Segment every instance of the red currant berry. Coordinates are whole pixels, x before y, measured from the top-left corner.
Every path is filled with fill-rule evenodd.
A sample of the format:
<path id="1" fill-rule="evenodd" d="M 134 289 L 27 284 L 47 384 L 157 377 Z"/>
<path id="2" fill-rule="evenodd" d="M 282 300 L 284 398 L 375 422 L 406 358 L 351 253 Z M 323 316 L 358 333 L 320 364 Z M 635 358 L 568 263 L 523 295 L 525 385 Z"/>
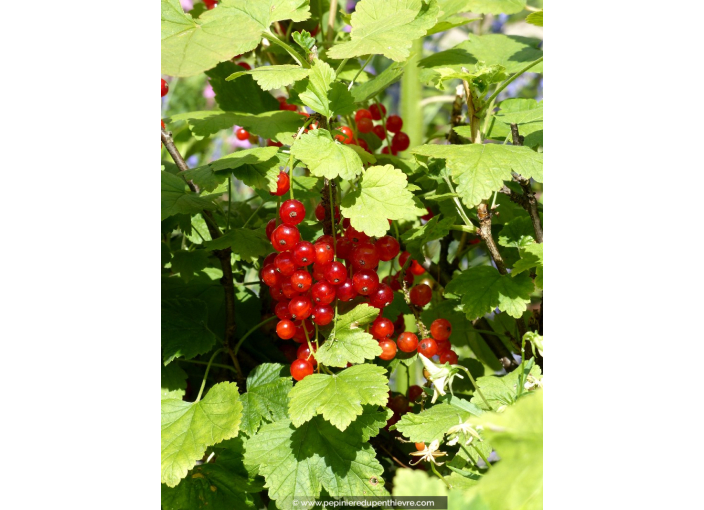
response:
<path id="1" fill-rule="evenodd" d="M 284 340 L 288 340 L 294 337 L 296 327 L 292 321 L 287 319 L 285 319 L 278 322 L 276 328 L 277 335 Z"/>
<path id="2" fill-rule="evenodd" d="M 314 242 L 319 243 L 324 243 L 328 244 L 332 249 L 334 242 L 333 236 L 329 235 L 322 235 Z"/>
<path id="3" fill-rule="evenodd" d="M 300 233 L 296 227 L 281 224 L 277 227 L 272 234 L 271 239 L 273 247 L 280 252 L 291 250 L 300 240 Z"/>
<path id="4" fill-rule="evenodd" d="M 304 296 L 299 296 L 292 299 L 289 303 L 288 307 L 293 319 L 296 320 L 302 320 L 308 318 L 312 312 L 313 306 L 311 301 L 308 297 Z"/>
<path id="5" fill-rule="evenodd" d="M 271 195 L 280 196 L 284 195 L 289 191 L 290 187 L 290 182 L 288 174 L 284 172 L 280 172 L 277 179 L 277 190 L 274 192 L 270 192 Z"/>
<path id="6" fill-rule="evenodd" d="M 291 276 L 290 280 L 293 287 L 297 292 L 302 293 L 307 292 L 310 288 L 313 282 L 312 277 L 307 271 L 303 270 L 296 270 Z"/>
<path id="7" fill-rule="evenodd" d="M 262 268 L 269 264 L 273 264 L 275 259 L 278 254 L 277 252 L 273 252 L 266 256 L 262 264 Z"/>
<path id="8" fill-rule="evenodd" d="M 372 131 L 374 126 L 373 122 L 371 119 L 367 118 L 363 118 L 358 121 L 357 122 L 357 128 L 360 133 L 368 133 Z"/>
<path id="9" fill-rule="evenodd" d="M 358 244 L 354 249 L 351 256 L 352 265 L 355 270 L 368 269 L 377 269 L 379 262 L 379 256 L 376 249 L 372 244 L 365 243 L 363 244 Z"/>
<path id="10" fill-rule="evenodd" d="M 344 302 L 350 301 L 352 299 L 357 296 L 357 292 L 355 288 L 351 279 L 346 279 L 343 283 L 337 286 L 336 291 L 336 297 L 340 300 Z"/>
<path id="11" fill-rule="evenodd" d="M 345 266 L 341 263 L 336 261 L 326 263 L 323 268 L 324 274 L 326 280 L 333 285 L 338 285 L 344 282 L 347 278 L 347 270 Z"/>
<path id="12" fill-rule="evenodd" d="M 289 251 L 278 254 L 274 261 L 274 265 L 279 273 L 280 273 L 284 276 L 291 276 L 297 268 L 297 265 L 294 258 L 292 253 Z"/>
<path id="13" fill-rule="evenodd" d="M 413 287 L 412 287 L 409 294 L 411 302 L 416 306 L 423 307 L 429 303 L 432 297 L 432 289 L 428 285 L 424 284 L 419 284 Z"/>
<path id="14" fill-rule="evenodd" d="M 372 324 L 370 331 L 376 340 L 380 340 L 388 338 L 392 335 L 394 331 L 394 327 L 392 321 L 384 317 L 380 317 L 375 320 Z"/>
<path id="15" fill-rule="evenodd" d="M 217 0 L 203 0 L 203 2 L 206 6 L 208 10 L 211 10 L 217 6 L 218 2 Z M 235 58 L 241 57 L 241 55 L 239 55 Z"/>
<path id="16" fill-rule="evenodd" d="M 403 121 L 400 116 L 396 115 L 390 115 L 386 122 L 386 129 L 390 132 L 396 133 L 400 131 L 403 125 Z"/>
<path id="17" fill-rule="evenodd" d="M 279 211 L 279 215 L 282 221 L 286 225 L 293 226 L 297 225 L 303 221 L 305 217 L 305 207 L 300 201 L 293 199 L 289 199 L 282 204 Z"/>
<path id="18" fill-rule="evenodd" d="M 249 138 L 249 132 L 244 129 L 244 128 L 241 127 L 236 130 L 235 134 L 237 139 L 242 141 L 250 139 Z"/>
<path id="19" fill-rule="evenodd" d="M 274 218 L 267 223 L 266 230 L 266 235 L 271 241 L 271 235 L 276 227 L 277 226 L 276 219 Z"/>
<path id="20" fill-rule="evenodd" d="M 296 112 L 298 108 L 296 105 L 291 104 L 287 104 L 284 109 L 289 111 L 293 111 Z"/>
<path id="21" fill-rule="evenodd" d="M 392 149 L 393 149 L 399 152 L 404 151 L 409 148 L 410 144 L 410 139 L 406 133 L 402 132 L 397 132 L 392 139 Z"/>
<path id="22" fill-rule="evenodd" d="M 334 299 L 336 294 L 335 286 L 325 281 L 317 281 L 311 288 L 311 296 L 315 304 L 322 304 L 326 305 L 331 303 Z"/>
<path id="23" fill-rule="evenodd" d="M 315 209 L 315 216 L 318 221 L 323 221 L 325 218 L 325 209 L 323 205 L 322 204 L 318 204 Z"/>
<path id="24" fill-rule="evenodd" d="M 408 398 L 410 402 L 416 402 L 416 401 L 423 393 L 423 391 L 421 387 L 417 385 L 413 385 L 409 387 L 408 392 Z"/>
<path id="25" fill-rule="evenodd" d="M 354 246 L 354 244 L 348 238 L 342 237 L 337 239 L 336 246 L 337 258 L 347 259 L 351 256 Z"/>
<path id="26" fill-rule="evenodd" d="M 386 135 L 385 128 L 381 125 L 376 125 L 378 126 L 374 126 L 372 130 L 373 132 L 379 139 L 384 140 Z"/>
<path id="27" fill-rule="evenodd" d="M 317 281 L 320 281 L 325 279 L 324 272 L 324 266 L 316 263 L 314 263 L 313 266 L 313 279 Z"/>
<path id="28" fill-rule="evenodd" d="M 425 338 L 419 343 L 417 348 L 418 352 L 422 354 L 428 358 L 430 358 L 436 354 L 438 349 L 437 344 L 434 339 L 430 338 Z"/>
<path id="29" fill-rule="evenodd" d="M 274 311 L 277 317 L 281 320 L 287 320 L 285 319 L 291 320 L 292 316 L 288 309 L 289 301 L 287 300 L 283 300 L 276 302 L 275 306 Z"/>
<path id="30" fill-rule="evenodd" d="M 369 304 L 377 308 L 381 309 L 389 305 L 393 301 L 394 297 L 393 291 L 389 285 L 383 283 L 379 285 L 376 291 L 369 296 Z"/>
<path id="31" fill-rule="evenodd" d="M 392 410 L 396 414 L 403 415 L 408 411 L 409 403 L 408 399 L 404 395 L 400 394 L 393 396 L 389 393 L 389 398 L 387 402 L 387 407 Z"/>
<path id="32" fill-rule="evenodd" d="M 295 288 L 294 288 L 292 282 L 291 284 L 290 278 L 284 280 L 281 284 L 281 290 L 284 297 L 288 299 L 291 299 L 298 296 L 299 294 Z"/>
<path id="33" fill-rule="evenodd" d="M 451 349 L 451 345 L 449 341 L 445 340 L 436 340 L 436 341 L 438 348 L 438 354 L 440 354 L 444 351 L 449 350 Z"/>
<path id="34" fill-rule="evenodd" d="M 244 62 L 239 62 L 235 65 L 237 65 L 245 69 L 246 70 L 251 70 L 251 66 L 248 63 Z"/>
<path id="35" fill-rule="evenodd" d="M 379 278 L 377 272 L 370 270 L 362 270 L 355 273 L 353 277 L 353 284 L 356 291 L 362 295 L 367 296 L 373 293 L 379 287 Z"/>
<path id="36" fill-rule="evenodd" d="M 441 341 L 446 340 L 450 337 L 451 331 L 451 324 L 448 320 L 443 318 L 435 319 L 431 324 L 430 329 L 431 334 L 435 340 Z"/>
<path id="37" fill-rule="evenodd" d="M 304 320 L 302 321 L 297 321 L 294 323 L 296 326 L 296 330 L 294 335 L 293 340 L 298 343 L 302 343 L 307 342 L 306 337 L 306 331 L 309 340 L 313 336 L 315 331 L 315 327 L 310 320 Z"/>
<path id="38" fill-rule="evenodd" d="M 314 244 L 315 256 L 315 263 L 323 266 L 328 263 L 333 261 L 334 257 L 334 252 L 332 246 L 325 242 L 321 242 L 319 241 Z"/>
<path id="39" fill-rule="evenodd" d="M 273 300 L 278 301 L 285 299 L 281 286 L 275 286 L 269 288 L 270 295 Z"/>
<path id="40" fill-rule="evenodd" d="M 398 277 L 398 274 L 397 274 L 393 276 L 389 275 L 385 277 L 382 281 L 386 284 L 390 286 L 392 290 L 396 291 L 401 290 L 402 287 Z"/>
<path id="41" fill-rule="evenodd" d="M 267 286 L 272 287 L 278 286 L 282 283 L 281 277 L 274 264 L 268 264 L 262 268 L 261 275 L 262 280 Z"/>
<path id="42" fill-rule="evenodd" d="M 394 324 L 395 332 L 399 334 L 405 332 L 405 320 L 403 314 L 399 314 L 393 324 Z"/>
<path id="43" fill-rule="evenodd" d="M 380 238 L 376 241 L 375 246 L 380 260 L 385 261 L 389 261 L 395 258 L 398 254 L 400 250 L 400 246 L 398 241 L 394 237 L 386 235 Z"/>
<path id="44" fill-rule="evenodd" d="M 396 156 L 398 153 L 398 151 L 392 148 L 391 152 L 390 150 L 389 152 L 389 148 L 385 146 L 382 150 L 382 154 L 386 154 L 387 155 L 392 154 L 390 155 Z"/>
<path id="45" fill-rule="evenodd" d="M 414 445 L 417 451 L 420 451 L 425 450 L 425 443 L 419 442 L 415 443 L 414 444 Z"/>
<path id="46" fill-rule="evenodd" d="M 370 153 L 372 153 L 367 143 L 364 139 L 359 138 L 358 141 L 358 146 Z"/>
<path id="47" fill-rule="evenodd" d="M 368 241 L 370 237 L 362 232 L 358 231 L 351 226 L 345 230 L 345 237 L 357 245 Z"/>
<path id="48" fill-rule="evenodd" d="M 282 147 L 283 145 L 282 143 L 269 139 L 267 139 L 267 146 L 270 147 L 274 146 L 277 147 Z M 273 195 L 277 195 L 279 193 L 269 192 Z M 286 194 L 284 193 L 288 191 L 288 189 L 282 193 L 281 194 L 281 195 Z"/>
<path id="49" fill-rule="evenodd" d="M 350 227 L 350 222 L 349 218 L 344 218 L 342 221 L 342 228 L 346 230 L 347 229 Z"/>
<path id="50" fill-rule="evenodd" d="M 168 93 L 169 89 L 168 83 L 162 78 L 161 81 L 161 97 L 163 97 Z"/>
<path id="51" fill-rule="evenodd" d="M 429 209 L 431 208 L 426 207 L 426 210 L 429 212 L 421 217 L 422 220 L 428 221 L 434 217 L 434 213 Z"/>
<path id="52" fill-rule="evenodd" d="M 315 256 L 315 252 L 314 245 L 307 241 L 301 241 L 295 245 L 292 251 L 295 261 L 298 266 L 307 266 L 313 263 Z"/>
<path id="53" fill-rule="evenodd" d="M 458 356 L 454 351 L 450 350 L 447 350 L 440 352 L 439 359 L 439 363 L 443 364 L 445 363 L 449 363 L 453 365 L 458 363 Z"/>
<path id="54" fill-rule="evenodd" d="M 359 109 L 355 114 L 355 122 L 359 122 L 362 118 L 372 119 L 372 115 L 370 111 L 366 109 Z"/>
<path id="55" fill-rule="evenodd" d="M 404 352 L 412 352 L 416 350 L 418 346 L 419 341 L 417 336 L 413 333 L 407 332 L 403 332 L 398 336 L 397 340 L 397 344 L 399 349 Z"/>
<path id="56" fill-rule="evenodd" d="M 371 114 L 373 120 L 381 120 L 381 118 L 386 116 L 386 109 L 384 105 L 380 105 L 380 109 L 376 104 L 370 106 L 369 110 Z"/>
<path id="57" fill-rule="evenodd" d="M 393 359 L 396 355 L 397 351 L 397 347 L 393 340 L 390 339 L 380 340 L 379 345 L 382 349 L 382 353 L 378 356 L 383 360 L 389 360 Z"/>
<path id="58" fill-rule="evenodd" d="M 307 343 L 304 343 L 299 346 L 296 353 L 298 359 L 302 359 L 310 362 L 313 366 L 317 365 L 317 362 L 309 347 Z M 315 344 L 311 344 L 313 347 L 313 352 L 317 351 Z"/>
<path id="59" fill-rule="evenodd" d="M 410 266 L 409 271 L 414 275 L 422 275 L 426 271 L 424 267 L 417 262 L 419 261 L 413 260 Z"/>
<path id="60" fill-rule="evenodd" d="M 292 377 L 297 381 L 301 381 L 302 380 L 309 375 L 313 374 L 313 366 L 310 362 L 303 359 L 296 359 L 291 365 L 290 369 Z"/>
<path id="61" fill-rule="evenodd" d="M 354 141 L 352 129 L 347 126 L 342 126 L 336 129 L 342 133 L 335 135 L 335 139 L 345 144 L 350 144 Z"/>
<path id="62" fill-rule="evenodd" d="M 334 316 L 334 312 L 333 308 L 329 305 L 325 305 L 319 304 L 314 307 L 311 316 L 313 322 L 319 326 L 324 326 L 330 323 Z"/>

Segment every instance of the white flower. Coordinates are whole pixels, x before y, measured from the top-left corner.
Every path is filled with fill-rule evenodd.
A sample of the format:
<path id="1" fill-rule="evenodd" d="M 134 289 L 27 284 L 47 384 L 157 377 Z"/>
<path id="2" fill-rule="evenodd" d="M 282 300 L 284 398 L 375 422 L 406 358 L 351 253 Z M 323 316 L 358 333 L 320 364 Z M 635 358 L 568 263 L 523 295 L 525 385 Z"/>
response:
<path id="1" fill-rule="evenodd" d="M 446 455 L 446 452 L 439 451 L 439 440 L 435 440 L 422 451 L 411 452 L 410 455 L 420 457 L 415 463 L 411 461 L 410 465 L 415 465 L 422 461 L 431 462 L 439 466 L 443 464 L 442 462 L 437 462 L 434 458 Z"/>
<path id="2" fill-rule="evenodd" d="M 446 395 L 445 387 L 448 386 L 452 394 L 452 380 L 456 377 L 463 379 L 463 376 L 459 374 L 460 370 L 468 371 L 466 368 L 460 365 L 450 365 L 448 362 L 443 365 L 437 365 L 422 354 L 418 354 L 429 375 L 429 379 L 434 387 L 434 393 L 430 403 L 435 403 L 439 395 Z"/>
<path id="3" fill-rule="evenodd" d="M 536 378 L 529 374 L 526 379 L 525 383 L 524 384 L 524 389 L 528 391 L 542 387 L 542 381 Z"/>
<path id="4" fill-rule="evenodd" d="M 453 436 L 447 443 L 450 446 L 455 446 L 458 442 L 460 433 L 464 435 L 465 445 L 469 445 L 475 437 L 479 442 L 484 441 L 479 434 L 468 421 L 462 422 L 461 419 L 459 425 L 454 426 L 449 429 L 447 433 L 448 437 Z"/>

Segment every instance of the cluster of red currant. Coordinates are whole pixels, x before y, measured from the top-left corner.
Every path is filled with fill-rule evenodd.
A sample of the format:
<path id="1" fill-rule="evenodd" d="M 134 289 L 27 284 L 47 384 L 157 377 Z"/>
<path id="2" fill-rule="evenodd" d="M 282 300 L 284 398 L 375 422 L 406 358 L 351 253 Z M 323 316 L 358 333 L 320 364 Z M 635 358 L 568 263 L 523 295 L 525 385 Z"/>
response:
<path id="1" fill-rule="evenodd" d="M 393 394 L 390 390 L 387 403 L 387 407 L 393 411 L 393 415 L 387 422 L 385 428 L 387 430 L 401 419 L 401 417 L 409 411 L 409 407 L 416 404 L 418 398 L 423 392 L 422 388 L 417 385 L 413 385 L 408 388 L 407 396 L 400 393 Z"/>
<path id="2" fill-rule="evenodd" d="M 372 132 L 383 141 L 387 136 L 387 131 L 394 134 L 390 141 L 391 147 L 390 151 L 388 144 L 381 150 L 382 154 L 391 154 L 396 155 L 400 152 L 406 150 L 410 145 L 410 140 L 407 134 L 401 131 L 403 124 L 403 120 L 397 115 L 391 115 L 384 121 L 381 120 L 386 117 L 386 108 L 382 105 L 377 106 L 376 104 L 367 109 L 360 109 L 355 114 L 355 118 L 356 128 L 359 133 L 368 133 Z M 354 136 L 352 128 L 348 126 L 342 126 L 337 129 L 342 133 L 335 136 L 340 143 L 358 145 L 368 152 L 372 152 L 365 140 Z M 374 121 L 381 121 L 381 124 L 374 125 Z"/>

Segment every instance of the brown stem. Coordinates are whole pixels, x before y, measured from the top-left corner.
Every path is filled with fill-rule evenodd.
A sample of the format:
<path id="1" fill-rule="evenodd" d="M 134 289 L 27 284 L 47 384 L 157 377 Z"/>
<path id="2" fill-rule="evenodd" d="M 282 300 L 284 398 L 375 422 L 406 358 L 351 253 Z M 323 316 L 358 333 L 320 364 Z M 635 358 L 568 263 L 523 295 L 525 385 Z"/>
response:
<path id="1" fill-rule="evenodd" d="M 413 469 L 406 465 L 398 459 L 380 442 L 376 442 L 376 446 L 380 448 L 386 453 L 398 464 L 402 467 L 409 469 Z"/>
<path id="2" fill-rule="evenodd" d="M 477 115 L 477 111 L 474 104 L 474 96 L 468 82 L 462 79 L 465 92 L 465 100 L 468 107 L 468 118 L 470 123 L 471 135 L 471 143 L 481 144 L 482 142 L 480 126 L 480 119 Z M 465 72 L 469 72 L 463 66 L 462 71 Z"/>
<path id="3" fill-rule="evenodd" d="M 213 250 L 213 254 L 219 259 L 223 273 L 223 276 L 220 281 L 223 287 L 225 294 L 226 316 L 226 323 L 224 339 L 224 343 L 229 350 L 236 329 L 235 316 L 235 289 L 231 261 L 231 249 L 227 248 L 222 250 Z M 187 165 L 174 143 L 170 132 L 161 129 L 161 140 L 164 145 L 171 156 L 178 169 L 183 172 L 189 169 Z M 204 210 L 203 215 L 212 240 L 223 236 L 211 212 Z M 238 378 L 242 378 L 242 374 L 235 357 L 233 355 L 233 362 L 239 374 Z M 183 177 L 193 193 L 197 192 L 196 186 Z"/>
<path id="4" fill-rule="evenodd" d="M 462 109 L 464 101 L 463 92 L 459 89 L 462 87 L 458 87 L 454 102 L 453 101 L 450 119 L 450 129 L 446 138 L 450 144 L 462 144 L 464 143 L 461 137 L 453 130 L 456 127 L 465 125 L 462 121 Z"/>
<path id="5" fill-rule="evenodd" d="M 536 242 L 543 243 L 543 231 L 538 209 L 538 204 L 529 179 L 514 173 L 513 178 L 520 185 L 523 190 L 523 196 L 509 190 L 507 194 L 504 188 L 507 190 L 509 189 L 505 187 L 500 191 L 509 195 L 510 199 L 524 208 L 528 213 L 532 222 L 536 236 Z M 510 124 L 513 144 L 519 146 L 523 145 L 524 137 L 519 134 L 518 128 L 517 124 Z"/>

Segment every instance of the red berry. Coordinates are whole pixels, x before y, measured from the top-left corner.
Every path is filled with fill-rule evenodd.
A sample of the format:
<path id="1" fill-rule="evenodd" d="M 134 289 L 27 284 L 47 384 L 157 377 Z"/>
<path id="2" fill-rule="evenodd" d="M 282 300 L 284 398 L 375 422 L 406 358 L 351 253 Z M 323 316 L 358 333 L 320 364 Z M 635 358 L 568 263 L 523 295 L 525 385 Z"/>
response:
<path id="1" fill-rule="evenodd" d="M 408 411 L 409 403 L 408 399 L 404 395 L 398 394 L 392 397 L 391 394 L 386 406 L 394 412 L 394 414 L 398 414 L 400 415 L 404 414 Z"/>
<path id="2" fill-rule="evenodd" d="M 363 118 L 358 121 L 357 122 L 357 128 L 360 133 L 368 133 L 372 131 L 374 127 L 373 121 L 371 119 L 367 118 Z"/>
<path id="3" fill-rule="evenodd" d="M 319 326 L 324 326 L 330 323 L 334 316 L 334 311 L 332 307 L 328 305 L 319 304 L 314 307 L 311 316 L 313 322 Z"/>
<path id="4" fill-rule="evenodd" d="M 444 351 L 449 350 L 451 349 L 451 345 L 449 341 L 447 340 L 436 340 L 436 342 L 438 346 L 438 354 L 439 354 Z"/>
<path id="5" fill-rule="evenodd" d="M 379 345 L 382 349 L 382 353 L 378 356 L 384 360 L 389 360 L 393 359 L 396 355 L 397 351 L 397 345 L 390 339 L 380 340 Z"/>
<path id="6" fill-rule="evenodd" d="M 365 269 L 355 273 L 353 277 L 353 284 L 355 289 L 359 294 L 367 296 L 373 293 L 379 287 L 379 279 L 378 274 L 374 271 Z"/>
<path id="7" fill-rule="evenodd" d="M 394 322 L 395 333 L 396 332 L 400 334 L 404 332 L 405 330 L 405 320 L 403 314 L 399 314 Z"/>
<path id="8" fill-rule="evenodd" d="M 358 140 L 358 146 L 370 153 L 372 153 L 372 151 L 370 150 L 368 145 L 366 141 L 360 138 Z"/>
<path id="9" fill-rule="evenodd" d="M 267 286 L 272 287 L 280 285 L 281 281 L 281 278 L 274 264 L 268 264 L 263 267 L 261 271 L 261 279 Z"/>
<path id="10" fill-rule="evenodd" d="M 398 241 L 394 237 L 386 235 L 380 238 L 376 241 L 375 246 L 380 260 L 385 261 L 389 261 L 395 258 L 398 254 L 400 250 L 400 246 Z"/>
<path id="11" fill-rule="evenodd" d="M 357 231 L 357 230 L 350 226 L 350 227 L 346 229 L 344 236 L 351 241 L 356 244 L 360 244 L 365 242 L 369 240 L 369 236 L 368 236 L 362 232 Z"/>
<path id="12" fill-rule="evenodd" d="M 211 10 L 217 6 L 218 2 L 217 0 L 203 0 L 203 2 L 206 6 L 208 10 Z M 242 55 L 238 55 L 236 58 L 240 57 Z"/>
<path id="13" fill-rule="evenodd" d="M 290 188 L 290 182 L 288 174 L 284 172 L 280 172 L 277 179 L 277 190 L 274 192 L 269 193 L 276 196 L 281 196 L 288 192 Z"/>
<path id="14" fill-rule="evenodd" d="M 335 135 L 335 139 L 345 144 L 350 144 L 354 141 L 352 129 L 347 126 L 342 126 L 336 129 L 342 133 Z"/>
<path id="15" fill-rule="evenodd" d="M 416 350 L 418 346 L 419 341 L 417 336 L 413 333 L 407 332 L 403 332 L 398 336 L 397 340 L 397 344 L 399 349 L 404 352 L 412 352 Z"/>
<path id="16" fill-rule="evenodd" d="M 289 303 L 288 307 L 293 319 L 296 320 L 302 320 L 308 318 L 312 312 L 313 306 L 311 301 L 308 297 L 304 296 L 299 296 L 292 299 Z"/>
<path id="17" fill-rule="evenodd" d="M 315 212 L 315 216 L 318 221 L 323 221 L 325 218 L 325 209 L 323 205 L 319 203 L 316 207 Z"/>
<path id="18" fill-rule="evenodd" d="M 375 320 L 372 324 L 370 331 L 374 337 L 378 340 L 388 338 L 392 335 L 394 331 L 394 327 L 392 321 L 384 317 L 380 317 Z"/>
<path id="19" fill-rule="evenodd" d="M 333 236 L 329 235 L 321 235 L 316 241 L 316 243 L 324 243 L 328 244 L 332 249 L 334 242 Z"/>
<path id="20" fill-rule="evenodd" d="M 286 299 L 291 299 L 300 295 L 294 287 L 289 278 L 283 281 L 280 287 L 283 295 Z"/>
<path id="21" fill-rule="evenodd" d="M 324 266 L 316 263 L 314 263 L 313 266 L 313 279 L 317 281 L 323 280 L 325 279 L 324 272 Z"/>
<path id="22" fill-rule="evenodd" d="M 359 123 L 360 120 L 364 118 L 371 119 L 372 119 L 372 115 L 370 111 L 366 109 L 359 109 L 355 114 L 355 122 Z"/>
<path id="23" fill-rule="evenodd" d="M 443 318 L 440 318 L 433 321 L 430 327 L 430 331 L 433 338 L 439 341 L 446 340 L 448 339 L 451 333 L 451 324 L 448 320 Z"/>
<path id="24" fill-rule="evenodd" d="M 244 129 L 244 128 L 241 127 L 237 129 L 235 133 L 238 140 L 244 141 L 249 139 L 249 132 Z"/>
<path id="25" fill-rule="evenodd" d="M 352 265 L 355 270 L 368 269 L 377 269 L 379 262 L 379 256 L 374 245 L 366 243 L 362 244 L 361 243 L 356 246 L 352 252 L 351 259 Z"/>
<path id="26" fill-rule="evenodd" d="M 386 122 L 386 129 L 390 132 L 396 133 L 400 131 L 403 125 L 403 122 L 400 116 L 396 115 L 390 115 Z"/>
<path id="27" fill-rule="evenodd" d="M 450 350 L 440 352 L 439 361 L 441 364 L 448 363 L 453 364 L 453 365 L 458 363 L 458 356 L 454 351 Z"/>
<path id="28" fill-rule="evenodd" d="M 272 234 L 271 239 L 273 247 L 279 252 L 291 250 L 300 240 L 300 233 L 296 227 L 281 224 L 277 227 Z"/>
<path id="29" fill-rule="evenodd" d="M 325 281 L 317 281 L 311 288 L 311 295 L 312 299 L 315 304 L 322 304 L 326 305 L 331 303 L 334 299 L 336 294 L 335 286 Z"/>
<path id="30" fill-rule="evenodd" d="M 167 94 L 169 89 L 168 84 L 162 77 L 161 82 L 161 97 L 163 97 Z"/>
<path id="31" fill-rule="evenodd" d="M 381 309 L 389 305 L 393 301 L 394 295 L 392 288 L 388 285 L 383 283 L 379 285 L 376 291 L 369 296 L 369 304 L 377 308 Z"/>
<path id="32" fill-rule="evenodd" d="M 269 264 L 273 264 L 275 259 L 278 254 L 277 252 L 273 252 L 266 256 L 262 264 L 262 268 Z"/>
<path id="33" fill-rule="evenodd" d="M 275 306 L 274 311 L 277 317 L 281 320 L 287 320 L 285 319 L 291 320 L 292 316 L 288 308 L 289 300 L 282 300 L 277 302 Z"/>
<path id="34" fill-rule="evenodd" d="M 268 139 L 267 142 L 267 146 L 271 146 L 282 147 L 283 145 L 282 143 L 274 141 L 270 139 Z M 271 192 L 272 195 L 275 195 L 279 193 L 275 193 Z M 280 193 L 283 194 L 289 189 L 287 189 L 284 193 Z"/>
<path id="35" fill-rule="evenodd" d="M 342 221 L 342 226 L 345 230 L 349 228 L 350 226 L 350 222 L 349 218 L 344 218 Z"/>
<path id="36" fill-rule="evenodd" d="M 404 151 L 409 148 L 410 144 L 410 139 L 406 133 L 402 132 L 397 132 L 392 139 L 392 149 L 399 152 Z"/>
<path id="37" fill-rule="evenodd" d="M 337 257 L 340 258 L 345 259 L 349 258 L 352 253 L 354 246 L 353 242 L 348 239 L 343 237 L 337 239 L 336 245 L 336 249 Z"/>
<path id="38" fill-rule="evenodd" d="M 270 295 L 273 300 L 278 301 L 285 299 L 281 286 L 275 286 L 269 288 Z"/>
<path id="39" fill-rule="evenodd" d="M 417 262 L 419 261 L 413 260 L 410 266 L 409 271 L 414 275 L 420 275 L 424 273 L 426 271 L 424 267 Z"/>
<path id="40" fill-rule="evenodd" d="M 307 343 L 302 343 L 298 348 L 296 354 L 298 359 L 302 359 L 310 362 L 314 366 L 318 364 L 314 357 Z M 313 348 L 313 353 L 317 351 L 315 344 L 311 344 Z"/>
<path id="41" fill-rule="evenodd" d="M 416 401 L 421 394 L 423 394 L 423 391 L 421 387 L 417 385 L 413 385 L 409 387 L 408 392 L 408 398 L 410 402 L 416 402 Z"/>
<path id="42" fill-rule="evenodd" d="M 332 261 L 325 264 L 323 268 L 324 274 L 326 280 L 333 285 L 338 285 L 343 283 L 347 278 L 347 270 L 345 266 L 341 263 L 336 261 Z"/>
<path id="43" fill-rule="evenodd" d="M 429 209 L 431 208 L 426 207 L 426 210 L 429 212 L 421 217 L 422 220 L 428 221 L 434 217 L 434 213 Z"/>
<path id="44" fill-rule="evenodd" d="M 384 127 L 382 125 L 378 125 L 373 127 L 373 132 L 376 136 L 382 140 L 386 139 L 385 138 L 385 134 L 386 134 Z"/>
<path id="45" fill-rule="evenodd" d="M 326 242 L 321 242 L 319 241 L 314 244 L 315 256 L 315 263 L 319 265 L 323 266 L 328 263 L 333 261 L 334 257 L 334 252 L 332 246 Z"/>
<path id="46" fill-rule="evenodd" d="M 390 150 L 389 152 L 389 148 L 385 146 L 382 150 L 382 154 L 391 154 L 395 157 L 398 153 L 398 151 L 392 148 L 391 152 Z"/>
<path id="47" fill-rule="evenodd" d="M 284 108 L 283 108 L 284 110 L 293 111 L 297 111 L 298 106 L 291 104 L 286 104 Z"/>
<path id="48" fill-rule="evenodd" d="M 293 287 L 297 292 L 301 293 L 305 293 L 311 287 L 312 283 L 312 277 L 307 271 L 303 270 L 296 270 L 291 276 L 290 280 Z"/>
<path id="49" fill-rule="evenodd" d="M 418 352 L 422 354 L 428 358 L 430 358 L 436 354 L 438 350 L 437 344 L 434 339 L 430 338 L 425 338 L 419 343 L 417 348 Z"/>
<path id="50" fill-rule="evenodd" d="M 370 106 L 369 110 L 371 114 L 373 120 L 381 120 L 382 117 L 386 116 L 386 109 L 384 105 L 380 105 L 381 109 L 375 104 Z"/>
<path id="51" fill-rule="evenodd" d="M 290 251 L 286 251 L 278 254 L 274 260 L 274 265 L 279 273 L 284 276 L 291 276 L 297 268 L 297 265 L 294 258 L 292 253 Z"/>
<path id="52" fill-rule="evenodd" d="M 279 96 L 276 98 L 280 104 L 284 104 L 287 103 L 287 98 L 284 96 Z"/>
<path id="53" fill-rule="evenodd" d="M 418 443 L 414 443 L 414 445 L 417 451 L 421 451 L 425 449 L 425 443 L 419 442 Z"/>
<path id="54" fill-rule="evenodd" d="M 412 303 L 417 306 L 422 307 L 428 304 L 432 297 L 432 289 L 428 285 L 424 284 L 419 284 L 411 288 L 409 295 Z"/>
<path id="55" fill-rule="evenodd" d="M 266 229 L 266 235 L 271 241 L 271 235 L 276 227 L 277 225 L 276 220 L 275 218 L 270 220 L 267 224 Z"/>
<path id="56" fill-rule="evenodd" d="M 251 66 L 248 63 L 244 62 L 239 62 L 235 65 L 237 65 L 245 69 L 246 70 L 251 70 Z"/>
<path id="57" fill-rule="evenodd" d="M 277 335 L 284 340 L 288 340 L 294 337 L 296 327 L 292 321 L 287 319 L 285 319 L 278 322 L 276 328 Z"/>
<path id="58" fill-rule="evenodd" d="M 297 381 L 301 381 L 307 376 L 313 374 L 314 369 L 311 363 L 303 359 L 296 359 L 291 365 L 290 369 L 292 377 Z"/>
<path id="59" fill-rule="evenodd" d="M 294 342 L 302 343 L 306 342 L 306 331 L 308 335 L 309 340 L 315 332 L 315 327 L 310 320 L 304 320 L 302 321 L 297 321 L 293 324 L 296 324 L 296 331 L 293 338 Z"/>
<path id="60" fill-rule="evenodd" d="M 305 207 L 300 201 L 293 199 L 289 199 L 282 204 L 279 211 L 279 215 L 282 221 L 286 225 L 293 226 L 297 225 L 303 221 L 305 217 Z"/>
<path id="61" fill-rule="evenodd" d="M 298 266 L 307 266 L 313 263 L 315 256 L 315 252 L 314 245 L 307 241 L 301 241 L 295 245 L 292 251 L 295 261 Z"/>
<path id="62" fill-rule="evenodd" d="M 351 279 L 346 279 L 343 283 L 337 286 L 336 291 L 336 297 L 340 300 L 344 302 L 350 301 L 352 299 L 357 296 L 357 292 Z"/>

